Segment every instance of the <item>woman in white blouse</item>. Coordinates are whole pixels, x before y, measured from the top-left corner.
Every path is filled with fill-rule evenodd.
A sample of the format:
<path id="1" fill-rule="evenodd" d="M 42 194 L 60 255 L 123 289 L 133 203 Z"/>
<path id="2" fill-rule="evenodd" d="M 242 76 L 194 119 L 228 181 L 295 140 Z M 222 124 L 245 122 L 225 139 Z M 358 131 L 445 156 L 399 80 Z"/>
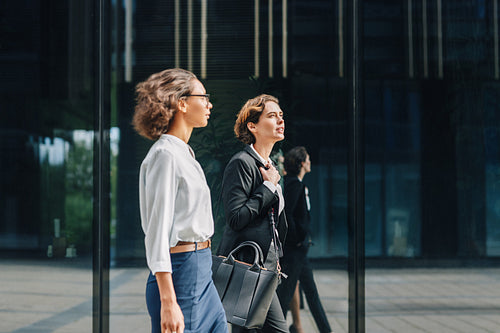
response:
<path id="1" fill-rule="evenodd" d="M 133 125 L 139 134 L 155 141 L 142 163 L 140 170 L 139 186 L 141 221 L 145 237 L 147 263 L 151 273 L 148 279 L 146 291 L 146 299 L 152 325 L 152 332 L 180 333 L 185 332 L 227 332 L 227 325 L 224 311 L 211 277 L 211 261 L 210 238 L 215 230 L 212 215 L 210 193 L 202 168 L 195 158 L 194 153 L 187 143 L 194 128 L 203 127 L 207 125 L 212 105 L 203 85 L 192 72 L 180 69 L 169 69 L 152 75 L 145 81 L 136 85 L 137 101 L 133 121 Z"/>

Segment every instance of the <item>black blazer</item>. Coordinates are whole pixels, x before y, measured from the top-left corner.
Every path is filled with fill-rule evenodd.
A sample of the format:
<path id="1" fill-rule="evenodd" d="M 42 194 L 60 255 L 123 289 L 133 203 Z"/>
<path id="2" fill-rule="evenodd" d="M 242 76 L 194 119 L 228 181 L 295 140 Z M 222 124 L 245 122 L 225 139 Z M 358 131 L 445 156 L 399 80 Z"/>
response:
<path id="1" fill-rule="evenodd" d="M 251 240 L 259 244 L 266 259 L 272 238 L 272 229 L 269 218 L 269 210 L 274 207 L 275 215 L 275 221 L 281 243 L 284 244 L 285 237 L 287 232 L 287 223 L 284 211 L 277 217 L 279 202 L 278 194 L 271 191 L 263 182 L 262 174 L 259 169 L 263 164 L 251 147 L 247 145 L 244 150 L 237 153 L 230 160 L 224 172 L 222 187 L 222 198 L 224 205 L 226 225 L 217 253 L 219 255 L 227 256 L 231 250 L 244 241 Z"/>
<path id="2" fill-rule="evenodd" d="M 307 244 L 303 244 L 310 230 L 310 213 L 307 207 L 306 195 L 305 190 L 305 185 L 295 176 L 288 175 L 284 177 L 284 187 L 285 209 L 288 225 L 288 231 L 285 245 L 287 246 L 294 247 Z"/>

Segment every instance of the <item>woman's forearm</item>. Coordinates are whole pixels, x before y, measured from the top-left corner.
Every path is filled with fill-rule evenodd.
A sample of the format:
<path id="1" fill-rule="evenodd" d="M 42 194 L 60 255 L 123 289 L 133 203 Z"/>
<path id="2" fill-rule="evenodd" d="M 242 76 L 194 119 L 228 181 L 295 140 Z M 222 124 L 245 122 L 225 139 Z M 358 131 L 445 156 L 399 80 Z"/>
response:
<path id="1" fill-rule="evenodd" d="M 171 332 L 184 333 L 184 317 L 181 309 L 177 302 L 176 295 L 172 278 L 172 274 L 169 272 L 158 272 L 155 274 L 160 295 L 161 307 L 160 313 L 161 317 L 161 324 L 162 332 L 171 333 Z"/>
<path id="2" fill-rule="evenodd" d="M 158 272 L 155 274 L 159 290 L 160 295 L 160 299 L 162 303 L 169 304 L 176 303 L 176 297 L 175 290 L 173 285 L 172 274 L 169 272 Z"/>

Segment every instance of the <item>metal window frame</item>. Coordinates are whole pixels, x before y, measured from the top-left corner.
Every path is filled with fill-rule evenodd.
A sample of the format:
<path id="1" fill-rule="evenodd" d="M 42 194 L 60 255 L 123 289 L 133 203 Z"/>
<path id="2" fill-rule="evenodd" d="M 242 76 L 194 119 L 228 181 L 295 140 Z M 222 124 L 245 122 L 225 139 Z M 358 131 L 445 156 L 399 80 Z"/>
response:
<path id="1" fill-rule="evenodd" d="M 110 228 L 109 224 L 110 218 L 110 121 L 111 111 L 110 104 L 111 34 L 110 0 L 96 0 L 94 4 L 94 45 L 95 49 L 94 64 L 94 173 L 93 177 L 94 189 L 93 228 L 92 226 L 93 244 L 92 252 L 93 272 L 92 315 L 92 332 L 109 333 L 109 289 L 110 249 Z"/>
<path id="2" fill-rule="evenodd" d="M 348 121 L 348 149 L 349 153 L 348 160 L 348 278 L 348 305 L 348 331 L 352 333 L 365 333 L 365 241 L 364 198 L 365 194 L 364 179 L 364 122 L 363 109 L 362 54 L 361 34 L 363 30 L 362 19 L 362 0 L 353 0 L 347 3 L 348 28 L 350 35 L 347 59 L 353 59 L 348 69 L 348 79 L 351 83 L 350 96 L 351 110 Z"/>

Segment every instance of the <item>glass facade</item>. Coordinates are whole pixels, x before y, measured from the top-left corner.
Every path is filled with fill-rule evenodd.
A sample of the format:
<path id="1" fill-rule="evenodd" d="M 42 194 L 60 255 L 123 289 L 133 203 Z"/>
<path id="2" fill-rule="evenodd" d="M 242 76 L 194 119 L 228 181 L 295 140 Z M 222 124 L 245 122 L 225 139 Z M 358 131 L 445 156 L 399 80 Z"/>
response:
<path id="1" fill-rule="evenodd" d="M 364 4 L 363 17 L 364 70 L 366 151 L 366 256 L 392 258 L 391 267 L 407 267 L 393 271 L 381 271 L 367 259 L 366 282 L 366 332 L 384 332 L 394 328 L 403 332 L 444 331 L 463 332 L 495 331 L 478 321 L 493 319 L 499 307 L 498 294 L 493 293 L 493 301 L 477 287 L 477 280 L 488 290 L 496 284 L 489 278 L 483 265 L 498 267 L 498 262 L 485 264 L 488 258 L 498 257 L 498 223 L 494 222 L 495 182 L 494 171 L 497 157 L 499 120 L 498 22 L 498 5 L 496 1 L 397 1 L 389 2 L 369 1 Z M 423 271 L 421 267 L 434 267 Z M 475 318 L 481 312 L 482 319 Z"/>
<path id="2" fill-rule="evenodd" d="M 241 148 L 232 131 L 236 114 L 246 100 L 263 92 L 277 96 L 285 113 L 286 139 L 275 147 L 274 159 L 298 144 L 306 147 L 311 157 L 313 171 L 303 179 L 310 191 L 313 245 L 309 251 L 322 301 L 334 332 L 495 332 L 499 325 L 500 221 L 500 74 L 498 0 L 407 0 L 403 1 L 281 0 L 228 1 L 214 0 L 45 2 L 32 1 L 0 3 L 0 111 L 0 332 L 144 332 L 150 329 L 144 298 L 147 271 L 138 206 L 138 174 L 141 161 L 152 143 L 138 136 L 130 126 L 134 105 L 134 85 L 154 73 L 173 66 L 192 70 L 204 84 L 214 106 L 208 127 L 194 131 L 190 143 L 206 174 L 211 189 L 216 233 L 212 243 L 216 249 L 225 222 L 219 196 L 222 174 L 228 159 Z M 313 331 L 317 330 L 306 305 L 302 312 Z"/>
<path id="3" fill-rule="evenodd" d="M 94 204 L 94 103 L 94 57 L 95 51 L 93 18 L 93 6 L 91 2 L 54 2 L 26 1 L 22 2 L 5 2 L 0 5 L 1 28 L 0 65 L 1 78 L 0 181 L 0 240 L 2 292 L 0 330 L 6 332 L 33 332 L 41 329 L 85 332 L 80 327 L 92 328 L 92 256 Z"/>
<path id="4" fill-rule="evenodd" d="M 367 183 L 366 256 L 394 256 L 436 258 L 476 258 L 494 255 L 498 232 L 490 219 L 491 203 L 489 187 L 496 182 L 491 176 L 490 161 L 495 155 L 489 147 L 498 145 L 491 131 L 498 126 L 498 90 L 496 75 L 499 60 L 494 54 L 496 47 L 494 2 L 479 1 L 471 2 L 410 1 L 381 4 L 376 1 L 365 3 L 363 15 L 364 75 L 366 127 L 366 177 Z"/>

